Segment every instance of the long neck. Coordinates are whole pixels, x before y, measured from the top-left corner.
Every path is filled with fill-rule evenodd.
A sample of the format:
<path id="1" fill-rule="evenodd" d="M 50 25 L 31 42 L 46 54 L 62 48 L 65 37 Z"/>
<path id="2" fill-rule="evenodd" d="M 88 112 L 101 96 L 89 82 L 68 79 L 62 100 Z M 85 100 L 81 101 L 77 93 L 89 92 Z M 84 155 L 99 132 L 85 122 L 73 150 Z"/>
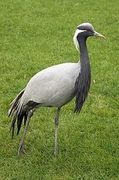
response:
<path id="1" fill-rule="evenodd" d="M 76 104 L 74 112 L 80 112 L 81 109 L 86 98 L 87 97 L 90 86 L 91 78 L 90 65 L 89 61 L 88 52 L 86 44 L 86 39 L 82 38 L 79 40 L 80 52 L 80 59 L 81 71 L 80 71 L 75 83 L 75 90 L 76 100 Z"/>
<path id="2" fill-rule="evenodd" d="M 86 43 L 86 39 L 82 38 L 79 40 L 80 54 L 80 60 L 81 64 L 88 63 L 89 63 L 88 51 L 87 48 Z"/>
<path id="3" fill-rule="evenodd" d="M 81 73 L 83 79 L 81 80 L 87 80 L 88 78 L 89 75 L 90 77 L 90 64 L 88 54 L 87 46 L 86 45 L 86 40 L 88 39 L 81 38 L 79 42 L 80 52 L 80 58 L 81 70 L 80 74 Z"/>

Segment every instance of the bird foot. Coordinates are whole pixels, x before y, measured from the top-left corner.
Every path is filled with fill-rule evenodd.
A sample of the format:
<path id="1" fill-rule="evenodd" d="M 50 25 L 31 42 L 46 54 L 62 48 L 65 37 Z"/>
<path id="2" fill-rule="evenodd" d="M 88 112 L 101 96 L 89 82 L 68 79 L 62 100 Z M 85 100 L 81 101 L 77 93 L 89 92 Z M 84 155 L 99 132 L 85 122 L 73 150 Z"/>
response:
<path id="1" fill-rule="evenodd" d="M 20 143 L 18 150 L 18 157 L 20 155 L 20 151 L 21 151 L 25 154 L 26 154 L 26 150 L 24 148 L 23 143 Z"/>

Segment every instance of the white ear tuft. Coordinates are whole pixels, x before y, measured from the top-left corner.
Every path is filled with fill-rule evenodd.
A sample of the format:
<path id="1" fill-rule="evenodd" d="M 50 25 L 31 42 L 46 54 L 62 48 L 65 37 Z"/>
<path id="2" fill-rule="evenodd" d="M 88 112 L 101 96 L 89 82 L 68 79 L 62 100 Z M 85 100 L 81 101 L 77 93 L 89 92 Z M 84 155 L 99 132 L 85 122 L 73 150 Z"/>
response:
<path id="1" fill-rule="evenodd" d="M 82 30 L 76 29 L 75 33 L 73 38 L 74 44 L 77 50 L 79 51 L 79 44 L 77 38 L 78 34 L 84 32 L 86 30 Z"/>

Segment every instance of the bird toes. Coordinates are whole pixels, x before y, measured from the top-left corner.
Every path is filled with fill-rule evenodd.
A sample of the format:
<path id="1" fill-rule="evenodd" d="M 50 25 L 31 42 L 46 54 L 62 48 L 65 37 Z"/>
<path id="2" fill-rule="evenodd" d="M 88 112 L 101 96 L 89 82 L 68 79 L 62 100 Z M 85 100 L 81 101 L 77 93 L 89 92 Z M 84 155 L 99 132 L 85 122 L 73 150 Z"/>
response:
<path id="1" fill-rule="evenodd" d="M 20 143 L 20 145 L 18 149 L 18 157 L 20 155 L 20 151 L 21 151 L 25 154 L 27 154 L 25 149 L 22 143 Z"/>

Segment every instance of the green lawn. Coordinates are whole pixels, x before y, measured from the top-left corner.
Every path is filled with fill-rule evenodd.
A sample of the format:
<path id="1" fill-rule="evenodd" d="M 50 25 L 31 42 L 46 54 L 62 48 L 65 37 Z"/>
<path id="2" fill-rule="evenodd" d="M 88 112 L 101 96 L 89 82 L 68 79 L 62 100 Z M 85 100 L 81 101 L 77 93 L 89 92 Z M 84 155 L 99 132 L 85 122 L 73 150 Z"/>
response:
<path id="1" fill-rule="evenodd" d="M 24 0 L 11 1 L 1 0 L 0 3 L 0 116 L 0 180 L 119 180 L 119 9 L 118 0 L 110 1 L 102 0 L 98 1 L 76 0 L 52 0 L 48 1 L 44 0 Z M 59 130 L 59 155 L 56 159 L 53 155 L 54 143 L 54 120 L 56 108 L 40 108 L 34 113 L 27 134 L 25 143 L 27 151 L 27 156 L 21 153 L 19 157 L 17 155 L 17 150 L 23 131 L 23 126 L 19 135 L 12 140 L 9 131 L 11 123 L 11 119 L 7 117 L 9 105 L 16 95 L 24 88 L 31 77 L 40 70 L 52 65 L 65 62 L 77 62 L 79 57 L 78 53 L 75 48 L 72 40 L 76 27 L 83 22 L 88 22 L 92 23 L 96 30 L 100 33 L 106 36 L 106 40 L 94 37 L 88 39 L 87 44 L 91 63 L 92 79 L 90 92 L 81 112 L 79 115 L 73 113 L 75 103 L 75 99 L 71 102 L 62 108 L 61 112 Z"/>

